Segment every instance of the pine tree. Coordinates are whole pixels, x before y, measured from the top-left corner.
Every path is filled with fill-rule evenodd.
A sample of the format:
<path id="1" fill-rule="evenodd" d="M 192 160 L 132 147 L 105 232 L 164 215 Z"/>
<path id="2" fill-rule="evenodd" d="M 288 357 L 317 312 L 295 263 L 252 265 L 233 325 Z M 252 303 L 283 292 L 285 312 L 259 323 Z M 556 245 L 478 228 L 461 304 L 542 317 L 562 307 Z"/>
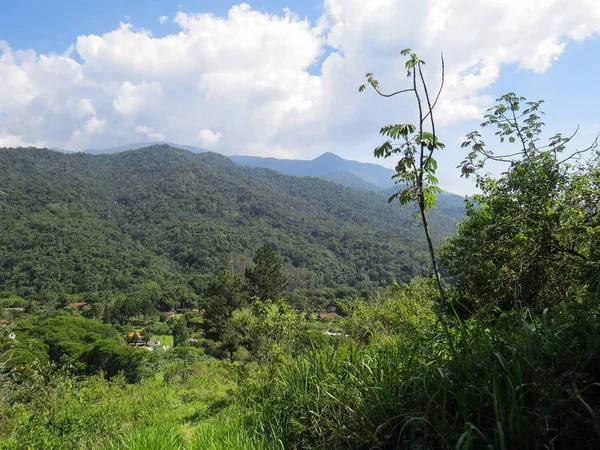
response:
<path id="1" fill-rule="evenodd" d="M 245 274 L 249 289 L 252 294 L 262 300 L 276 300 L 280 298 L 287 284 L 286 278 L 282 271 L 282 263 L 280 258 L 275 252 L 270 244 L 265 244 L 259 248 L 253 260 L 256 265 L 253 269 L 246 269 Z"/>

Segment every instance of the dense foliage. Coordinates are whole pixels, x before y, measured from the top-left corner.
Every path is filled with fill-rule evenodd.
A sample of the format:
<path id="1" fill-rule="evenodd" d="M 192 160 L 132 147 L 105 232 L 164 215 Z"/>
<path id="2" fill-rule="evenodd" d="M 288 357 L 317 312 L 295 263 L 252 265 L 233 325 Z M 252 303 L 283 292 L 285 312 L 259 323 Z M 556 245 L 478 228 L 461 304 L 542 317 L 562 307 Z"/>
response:
<path id="1" fill-rule="evenodd" d="M 556 135 L 550 147 L 538 146 L 539 102 L 533 102 L 518 116 L 521 99 L 510 93 L 499 100 L 484 124 L 498 125 L 500 138 L 519 136 L 524 149 L 498 180 L 480 175 L 481 194 L 468 204 L 467 217 L 444 249 L 444 261 L 458 283 L 442 285 L 449 301 L 441 303 L 436 279 L 414 276 L 408 283 L 393 281 L 371 291 L 336 283 L 328 271 L 316 277 L 311 252 L 328 242 L 365 243 L 375 230 L 381 239 L 396 235 L 380 221 L 405 213 L 397 208 L 359 225 L 339 218 L 344 214 L 358 218 L 364 213 L 350 210 L 378 197 L 313 180 L 294 179 L 268 171 L 244 169 L 210 153 L 193 163 L 188 153 L 158 148 L 98 158 L 82 155 L 62 156 L 46 151 L 8 151 L 15 172 L 30 163 L 21 178 L 12 177 L 1 206 L 9 218 L 3 222 L 24 235 L 23 246 L 2 269 L 3 283 L 14 292 L 0 292 L 0 449 L 185 450 L 208 449 L 499 449 L 600 449 L 600 304 L 598 238 L 599 162 L 595 154 L 582 163 L 562 154 L 569 140 Z M 491 158 L 479 134 L 471 133 L 468 141 L 475 147 L 463 166 L 467 175 L 484 166 L 476 157 Z M 359 234 L 335 242 L 335 234 L 322 237 L 314 227 L 342 225 Z M 372 262 L 398 245 L 375 240 L 382 253 L 366 257 Z M 18 248 L 19 238 L 4 233 L 5 250 Z M 209 236 L 217 254 L 191 237 Z M 64 185 L 77 174 L 83 194 Z M 256 252 L 243 253 L 259 240 L 250 230 L 274 244 L 255 245 Z M 348 200 L 330 215 L 334 194 Z M 220 259 L 218 252 L 237 242 L 234 253 Z M 270 208 L 257 210 L 257 192 Z M 47 177 L 60 181 L 60 188 L 40 182 Z M 110 260 L 126 255 L 114 272 Z M 241 230 L 239 235 L 223 233 L 227 226 Z M 220 182 L 231 199 L 221 199 Z M 112 173 L 120 185 L 104 182 Z M 105 187 L 92 199 L 90 188 Z M 311 197 L 315 184 L 324 190 Z M 170 179 L 168 190 L 156 188 Z M 307 254 L 301 265 L 293 257 Z M 88 283 L 99 291 L 86 292 Z M 154 184 L 144 181 L 154 173 Z"/>
<path id="2" fill-rule="evenodd" d="M 489 150 L 478 132 L 470 133 L 464 145 L 473 149 L 462 165 L 463 174 L 469 175 L 483 166 L 488 159 L 507 163 L 509 167 L 499 180 L 487 175 L 477 175 L 477 184 L 482 192 L 467 202 L 466 218 L 461 223 L 456 237 L 450 239 L 445 248 L 446 265 L 451 273 L 457 277 L 458 285 L 465 295 L 507 309 L 518 303 L 540 311 L 547 307 L 582 300 L 590 286 L 596 285 L 600 267 L 598 248 L 600 243 L 600 161 L 595 153 L 596 142 L 589 148 L 576 151 L 568 149 L 570 139 L 558 134 L 552 137 L 548 145 L 539 145 L 542 128 L 540 102 L 528 102 L 523 98 L 510 93 L 498 99 L 497 104 L 488 110 L 483 126 L 495 126 L 501 143 L 507 140 L 519 149 L 507 156 L 499 155 Z"/>
<path id="3" fill-rule="evenodd" d="M 226 268 L 243 274 L 254 251 L 268 241 L 283 258 L 291 282 L 290 291 L 324 285 L 334 287 L 345 285 L 367 290 L 386 280 L 404 280 L 426 271 L 424 247 L 416 226 L 411 226 L 412 210 L 399 208 L 386 208 L 385 195 L 352 189 L 318 179 L 290 177 L 268 170 L 241 167 L 224 157 L 212 153 L 196 154 L 163 145 L 113 155 L 63 154 L 47 150 L 29 149 L 0 149 L 0 290 L 12 291 L 21 295 L 44 294 L 57 295 L 104 291 L 136 292 L 146 282 L 155 281 L 162 290 L 179 285 L 191 285 L 194 275 L 214 275 Z M 438 241 L 455 230 L 452 218 L 462 215 L 462 200 L 454 195 L 454 208 L 439 213 L 436 224 Z M 202 287 L 202 278 L 196 278 L 196 291 Z"/>

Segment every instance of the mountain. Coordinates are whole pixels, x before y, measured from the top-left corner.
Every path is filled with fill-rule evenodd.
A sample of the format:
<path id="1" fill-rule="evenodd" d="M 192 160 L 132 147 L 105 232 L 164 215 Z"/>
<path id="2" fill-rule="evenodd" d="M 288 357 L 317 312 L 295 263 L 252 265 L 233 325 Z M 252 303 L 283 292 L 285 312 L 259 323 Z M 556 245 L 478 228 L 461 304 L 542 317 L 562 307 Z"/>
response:
<path id="1" fill-rule="evenodd" d="M 210 152 L 196 153 L 163 145 L 155 146 L 113 154 L 94 155 L 83 153 L 65 154 L 45 149 L 0 149 L 0 291 L 12 291 L 24 295 L 56 295 L 105 291 L 136 292 L 149 284 L 164 289 L 175 286 L 200 286 L 204 278 L 225 269 L 243 271 L 257 248 L 265 242 L 271 243 L 284 260 L 292 289 L 317 286 L 369 288 L 391 280 L 405 281 L 415 275 L 428 273 L 428 258 L 421 228 L 413 217 L 414 209 L 388 203 L 385 193 L 350 188 L 314 177 L 293 177 L 270 169 L 240 166 L 224 156 Z M 462 199 L 451 195 L 444 209 L 433 210 L 430 217 L 432 232 L 437 243 L 456 230 L 454 218 L 462 215 Z"/>
<path id="2" fill-rule="evenodd" d="M 351 172 L 343 171 L 332 171 L 334 172 L 329 172 L 319 177 L 320 178 L 340 184 L 349 187 L 374 191 L 380 190 L 379 187 L 371 183 L 365 181 L 357 175 Z"/>
<path id="3" fill-rule="evenodd" d="M 237 163 L 251 167 L 263 167 L 279 171 L 288 175 L 301 176 L 310 176 L 327 178 L 335 173 L 344 172 L 352 174 L 359 178 L 365 182 L 375 186 L 380 189 L 388 188 L 393 185 L 391 177 L 395 172 L 391 169 L 375 164 L 346 160 L 332 153 L 328 152 L 312 160 L 291 160 L 250 156 L 231 156 L 230 158 Z"/>
<path id="4" fill-rule="evenodd" d="M 88 149 L 84 150 L 85 153 L 96 154 L 108 154 L 119 153 L 125 151 L 132 150 L 136 150 L 142 148 L 149 147 L 155 145 L 166 145 L 171 147 L 184 149 L 190 151 L 194 153 L 202 153 L 206 151 L 205 149 L 199 147 L 187 145 L 175 144 L 162 141 L 155 141 L 151 142 L 143 142 L 133 143 L 106 149 Z"/>
<path id="5" fill-rule="evenodd" d="M 312 160 L 292 160 L 235 155 L 228 157 L 239 164 L 251 167 L 261 167 L 279 171 L 287 175 L 300 176 L 311 176 L 326 179 L 350 187 L 372 190 L 386 189 L 394 185 L 391 178 L 395 171 L 376 164 L 358 162 L 344 159 L 332 153 L 328 152 Z M 202 153 L 207 151 L 198 147 L 157 141 L 155 142 L 138 142 L 106 149 L 86 149 L 84 153 L 97 154 L 112 154 L 130 150 L 134 150 L 155 145 L 167 145 L 171 147 L 184 149 L 196 153 Z"/>

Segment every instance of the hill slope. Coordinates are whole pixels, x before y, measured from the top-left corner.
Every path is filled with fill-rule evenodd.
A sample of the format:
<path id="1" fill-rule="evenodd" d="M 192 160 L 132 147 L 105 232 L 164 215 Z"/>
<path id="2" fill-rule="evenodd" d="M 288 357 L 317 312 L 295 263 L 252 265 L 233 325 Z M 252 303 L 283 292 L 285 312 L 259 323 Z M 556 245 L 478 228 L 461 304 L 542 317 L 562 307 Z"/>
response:
<path id="1" fill-rule="evenodd" d="M 242 156 L 236 155 L 228 157 L 239 164 L 251 167 L 261 167 L 276 170 L 288 175 L 299 176 L 310 176 L 323 178 L 350 187 L 357 187 L 362 189 L 375 190 L 384 189 L 394 186 L 391 177 L 395 171 L 376 164 L 364 163 L 344 159 L 332 153 L 328 152 L 312 160 L 291 160 L 250 156 Z M 199 147 L 169 143 L 161 141 L 153 142 L 140 142 L 104 149 L 88 149 L 83 152 L 93 154 L 111 154 L 158 145 L 165 145 L 190 151 L 194 153 L 202 153 L 207 151 Z"/>
<path id="2" fill-rule="evenodd" d="M 115 147 L 104 149 L 88 149 L 84 150 L 85 153 L 96 154 L 111 154 L 118 153 L 130 150 L 135 150 L 152 146 L 157 145 L 167 145 L 172 147 L 181 149 L 188 150 L 194 153 L 201 153 L 207 151 L 204 149 L 199 147 L 188 145 L 175 144 L 162 141 L 154 141 L 152 142 L 141 142 L 133 143 Z"/>
<path id="3" fill-rule="evenodd" d="M 210 274 L 234 265 L 233 261 L 246 261 L 261 243 L 271 242 L 291 269 L 300 271 L 306 285 L 367 287 L 392 279 L 404 280 L 428 270 L 427 257 L 420 227 L 413 220 L 412 211 L 395 204 L 388 205 L 384 194 L 349 188 L 320 179 L 291 177 L 268 169 L 243 167 L 220 155 L 212 153 L 197 154 L 165 146 L 152 147 L 110 155 L 65 154 L 43 149 L 0 149 L 0 290 L 41 293 L 61 290 L 66 293 L 119 289 L 151 280 L 161 283 L 184 282 L 195 274 Z M 456 212 L 451 206 L 449 211 L 436 211 L 431 216 L 432 227 L 437 239 L 454 231 L 453 217 Z"/>
<path id="4" fill-rule="evenodd" d="M 381 189 L 388 188 L 393 185 L 391 178 L 395 171 L 379 165 L 346 160 L 332 153 L 328 152 L 312 160 L 290 160 L 271 158 L 265 158 L 253 156 L 230 156 L 231 159 L 240 164 L 252 167 L 261 167 L 273 169 L 289 175 L 300 176 L 304 176 L 325 177 L 329 174 L 336 172 L 347 172 L 356 176 L 364 181 Z"/>

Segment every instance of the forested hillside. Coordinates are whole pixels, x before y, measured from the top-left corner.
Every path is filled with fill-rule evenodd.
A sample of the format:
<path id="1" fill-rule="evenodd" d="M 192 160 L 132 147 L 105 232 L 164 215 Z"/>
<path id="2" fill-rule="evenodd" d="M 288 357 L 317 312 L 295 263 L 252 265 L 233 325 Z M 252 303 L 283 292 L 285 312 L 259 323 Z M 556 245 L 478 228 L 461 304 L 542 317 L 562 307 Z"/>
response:
<path id="1" fill-rule="evenodd" d="M 335 154 L 327 152 L 312 160 L 293 160 L 240 155 L 236 155 L 229 157 L 237 163 L 251 167 L 262 167 L 276 170 L 289 175 L 300 176 L 311 176 L 334 180 L 350 187 L 365 187 L 373 189 L 386 189 L 393 185 L 392 177 L 394 171 L 379 165 L 343 159 Z M 356 178 L 362 181 L 357 181 Z"/>
<path id="2" fill-rule="evenodd" d="M 66 154 L 43 149 L 0 149 L 0 289 L 24 295 L 41 294 L 68 294 L 109 290 L 128 290 L 152 281 L 162 286 L 201 284 L 204 277 L 226 268 L 242 273 L 251 263 L 250 258 L 260 245 L 269 242 L 282 255 L 288 274 L 290 290 L 323 286 L 350 286 L 360 289 L 368 289 L 389 280 L 405 281 L 416 275 L 427 273 L 426 252 L 420 229 L 410 208 L 387 204 L 387 195 L 350 188 L 316 178 L 291 177 L 268 169 L 241 167 L 225 157 L 212 153 L 197 154 L 165 146 L 151 147 L 112 155 Z M 462 214 L 462 199 L 451 195 L 432 216 L 432 226 L 438 243 L 455 229 L 454 219 Z"/>

